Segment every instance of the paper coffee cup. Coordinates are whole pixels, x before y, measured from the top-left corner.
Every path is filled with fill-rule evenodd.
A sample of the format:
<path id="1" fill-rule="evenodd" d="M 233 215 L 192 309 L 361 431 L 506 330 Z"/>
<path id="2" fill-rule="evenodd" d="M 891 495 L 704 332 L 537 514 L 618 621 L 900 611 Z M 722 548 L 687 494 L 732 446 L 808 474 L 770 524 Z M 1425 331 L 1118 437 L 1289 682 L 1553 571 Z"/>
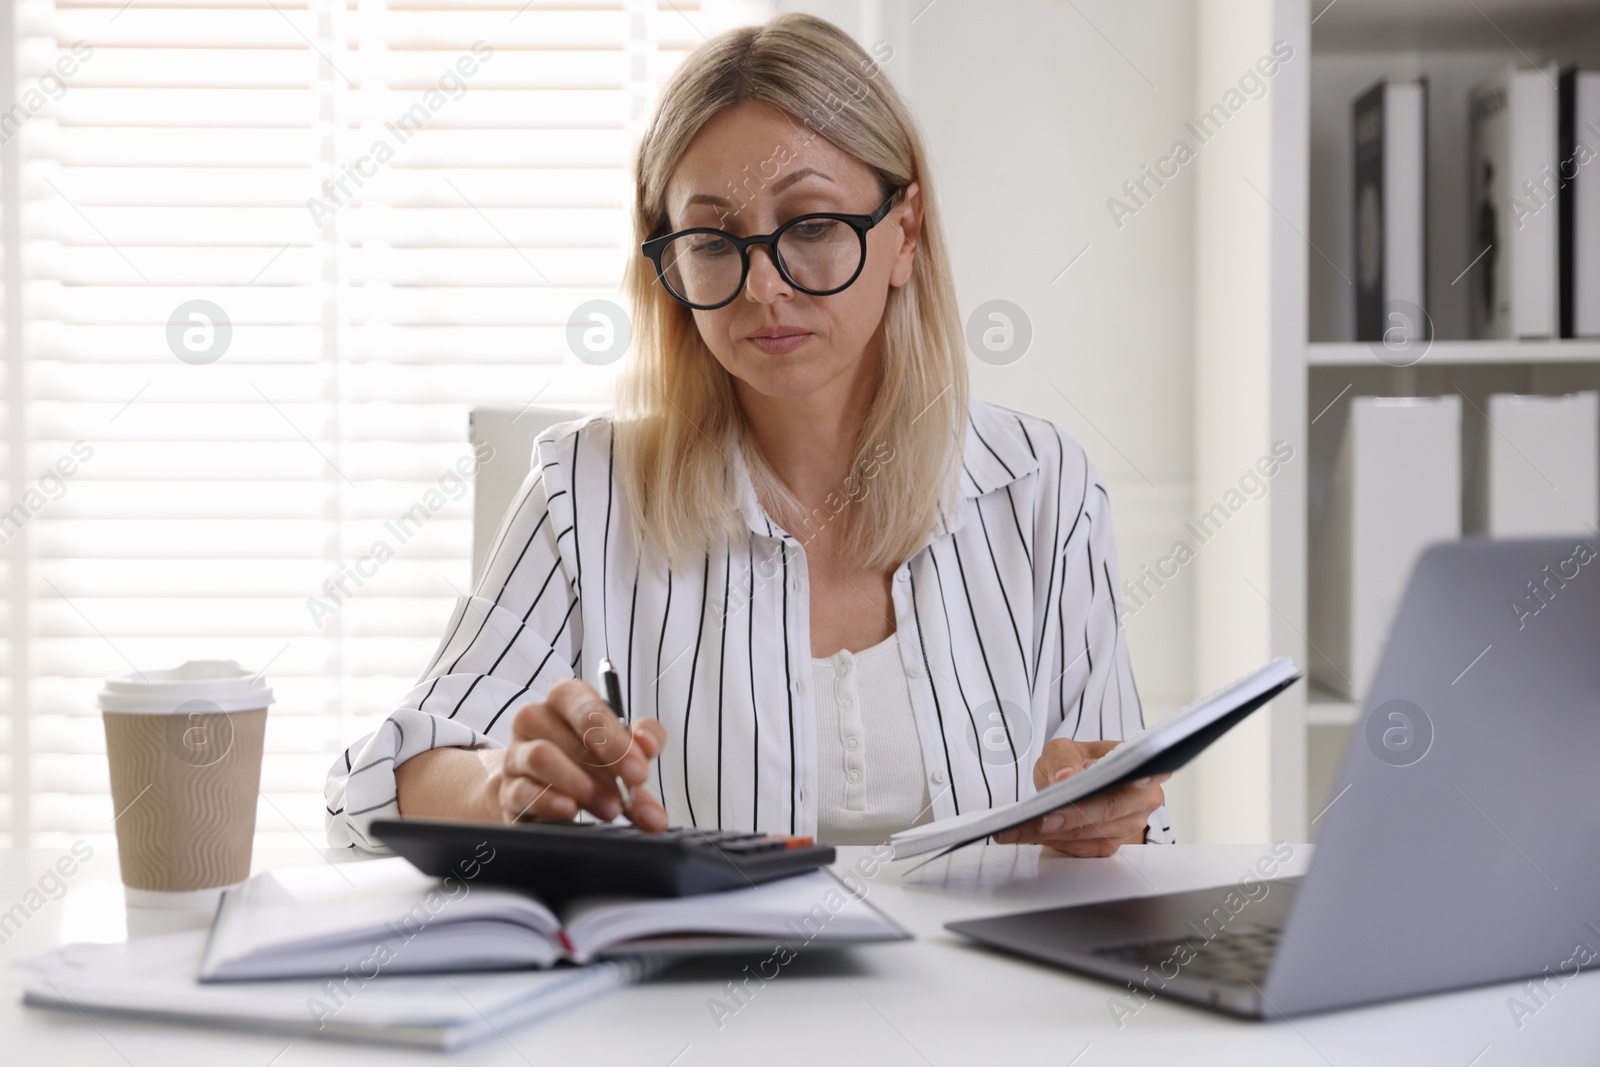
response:
<path id="1" fill-rule="evenodd" d="M 221 890 L 249 877 L 267 708 L 274 700 L 266 681 L 231 660 L 191 660 L 174 669 L 148 671 L 108 678 L 98 696 L 105 732 L 121 872 L 129 905 L 148 907 L 197 907 L 214 903 Z"/>

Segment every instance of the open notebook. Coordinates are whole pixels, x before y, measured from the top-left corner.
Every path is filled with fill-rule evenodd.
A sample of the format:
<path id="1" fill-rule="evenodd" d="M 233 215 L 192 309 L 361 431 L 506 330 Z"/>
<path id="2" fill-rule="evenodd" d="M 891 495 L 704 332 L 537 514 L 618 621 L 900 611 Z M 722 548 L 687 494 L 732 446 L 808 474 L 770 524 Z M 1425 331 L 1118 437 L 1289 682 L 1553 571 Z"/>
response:
<path id="1" fill-rule="evenodd" d="M 678 898 L 577 899 L 555 911 L 530 895 L 461 878 L 439 880 L 420 873 L 401 857 L 265 872 L 223 896 L 198 973 L 202 983 L 343 974 L 395 974 L 547 967 L 562 961 L 578 963 L 619 956 L 700 954 L 771 949 L 776 939 L 792 947 L 904 939 L 910 935 L 824 870 L 736 890 Z"/>
<path id="2" fill-rule="evenodd" d="M 980 810 L 904 830 L 890 837 L 895 859 L 908 858 L 937 850 L 959 847 L 1019 825 L 1108 789 L 1142 777 L 1172 771 L 1184 765 L 1223 733 L 1301 678 L 1303 674 L 1290 659 L 1280 657 L 1242 678 L 1194 702 L 1127 739 L 1083 771 L 1010 805 Z"/>

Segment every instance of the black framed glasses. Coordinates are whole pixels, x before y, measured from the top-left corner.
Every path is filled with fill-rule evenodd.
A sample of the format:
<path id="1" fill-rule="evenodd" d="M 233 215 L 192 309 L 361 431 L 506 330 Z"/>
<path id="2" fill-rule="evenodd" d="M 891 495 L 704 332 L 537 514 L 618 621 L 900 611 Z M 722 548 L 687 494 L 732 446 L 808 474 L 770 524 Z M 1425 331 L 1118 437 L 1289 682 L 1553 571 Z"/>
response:
<path id="1" fill-rule="evenodd" d="M 749 247 L 764 244 L 777 270 L 789 285 L 809 295 L 830 295 L 851 286 L 863 269 L 866 256 L 866 234 L 886 216 L 902 190 L 898 188 L 870 215 L 825 212 L 804 214 L 788 220 L 771 233 L 741 237 L 713 228 L 691 228 L 655 237 L 641 244 L 642 253 L 653 262 L 662 285 L 674 298 L 694 309 L 711 310 L 728 304 L 741 292 L 749 271 Z"/>

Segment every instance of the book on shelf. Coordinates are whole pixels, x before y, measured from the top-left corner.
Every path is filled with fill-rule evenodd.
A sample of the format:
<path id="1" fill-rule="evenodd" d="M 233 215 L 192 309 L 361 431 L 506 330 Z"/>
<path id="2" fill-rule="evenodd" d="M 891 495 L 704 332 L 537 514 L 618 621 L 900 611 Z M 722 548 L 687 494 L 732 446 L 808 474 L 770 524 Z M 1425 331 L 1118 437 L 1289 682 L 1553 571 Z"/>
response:
<path id="1" fill-rule="evenodd" d="M 1467 440 L 1466 531 L 1503 538 L 1584 534 L 1600 521 L 1600 393 L 1588 391 L 1556 396 L 1495 393 L 1488 398 L 1483 415 L 1471 418 Z"/>
<path id="2" fill-rule="evenodd" d="M 1365 396 L 1352 398 L 1346 426 L 1337 451 L 1322 519 L 1311 533 L 1308 565 L 1310 581 L 1309 614 L 1312 677 L 1319 685 L 1349 699 L 1362 700 L 1373 677 L 1410 571 L 1424 548 L 1435 541 L 1458 539 L 1461 531 L 1461 396 L 1392 398 Z"/>
<path id="3" fill-rule="evenodd" d="M 1469 106 L 1471 187 L 1469 246 L 1473 256 L 1471 299 L 1473 337 L 1489 339 L 1549 338 L 1557 335 L 1559 218 L 1557 68 L 1553 63 L 1531 71 L 1510 67 L 1472 89 Z"/>
<path id="4" fill-rule="evenodd" d="M 1421 80 L 1408 82 L 1379 82 L 1353 101 L 1352 114 L 1354 141 L 1354 245 L 1356 249 L 1356 292 L 1357 341 L 1382 341 L 1397 348 L 1430 337 L 1430 326 L 1426 313 L 1426 277 L 1427 83 Z"/>
<path id="5" fill-rule="evenodd" d="M 1600 337 L 1600 71 L 1569 68 L 1561 74 L 1559 85 L 1559 181 L 1560 335 L 1565 338 Z"/>

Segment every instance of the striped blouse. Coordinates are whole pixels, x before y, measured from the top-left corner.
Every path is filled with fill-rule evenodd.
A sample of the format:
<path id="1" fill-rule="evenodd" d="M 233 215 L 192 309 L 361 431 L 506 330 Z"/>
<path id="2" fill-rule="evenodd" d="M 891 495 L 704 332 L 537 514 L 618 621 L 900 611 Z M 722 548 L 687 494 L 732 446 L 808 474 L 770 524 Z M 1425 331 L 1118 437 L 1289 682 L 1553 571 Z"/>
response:
<path id="1" fill-rule="evenodd" d="M 326 781 L 327 832 L 332 846 L 383 850 L 368 834 L 372 819 L 398 813 L 394 768 L 435 746 L 499 747 L 509 740 L 511 713 L 569 675 L 595 682 L 601 656 L 618 665 L 628 714 L 652 715 L 666 727 L 668 741 L 654 767 L 655 787 L 673 824 L 814 835 L 818 778 L 807 564 L 803 542 L 771 520 L 758 501 L 739 448 L 732 451 L 751 537 L 747 544 L 708 553 L 699 566 L 674 570 L 632 535 L 615 476 L 611 417 L 603 413 L 550 427 L 536 439 L 530 473 L 504 518 L 476 589 L 457 603 L 433 658 L 388 719 L 337 757 Z M 1107 492 L 1081 447 L 1048 420 L 976 400 L 969 407 L 958 508 L 941 514 L 928 543 L 895 571 L 892 589 L 896 646 L 909 684 L 935 819 L 1017 800 L 1033 792 L 1032 768 L 1049 738 L 1123 739 L 1142 727 L 1142 713 L 1117 608 L 1118 569 Z M 1147 841 L 1173 840 L 1164 806 L 1150 818 Z"/>

